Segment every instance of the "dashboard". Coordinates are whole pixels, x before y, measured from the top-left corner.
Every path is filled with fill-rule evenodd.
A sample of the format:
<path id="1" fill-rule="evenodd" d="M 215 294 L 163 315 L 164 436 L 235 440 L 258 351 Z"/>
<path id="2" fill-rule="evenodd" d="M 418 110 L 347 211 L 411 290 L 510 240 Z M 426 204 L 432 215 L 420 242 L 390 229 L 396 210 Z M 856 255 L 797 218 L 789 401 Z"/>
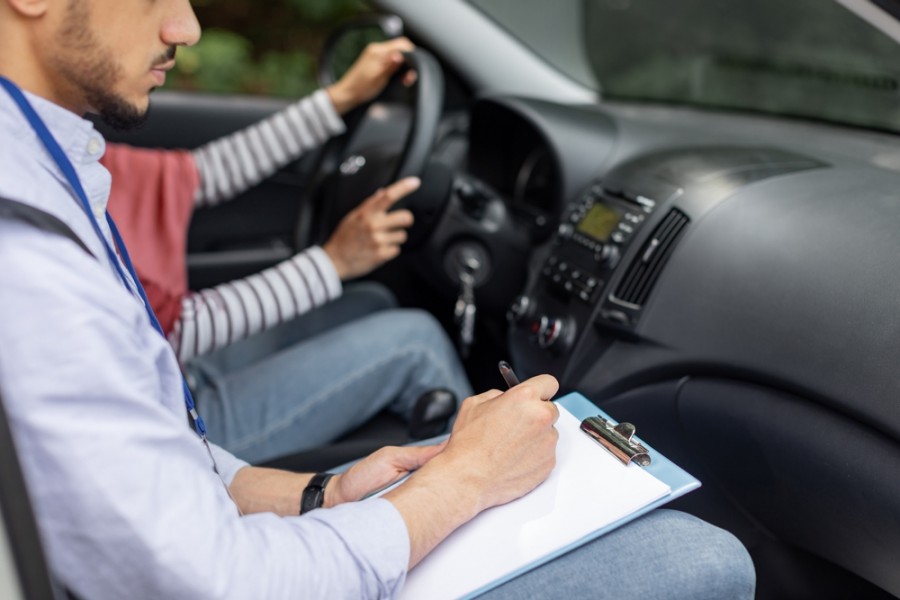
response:
<path id="1" fill-rule="evenodd" d="M 510 344 L 521 370 L 533 373 L 549 370 L 573 387 L 582 383 L 591 366 L 619 341 L 665 343 L 671 349 L 697 348 L 711 334 L 710 319 L 721 318 L 721 336 L 734 340 L 734 315 L 747 314 L 757 334 L 744 338 L 740 347 L 755 347 L 755 358 L 726 354 L 702 358 L 787 380 L 822 396 L 833 395 L 836 384 L 857 407 L 866 388 L 873 403 L 882 404 L 885 388 L 900 394 L 900 379 L 885 371 L 875 382 L 864 361 L 845 356 L 845 343 L 821 343 L 827 335 L 873 345 L 884 341 L 883 324 L 900 322 L 893 317 L 900 287 L 888 276 L 900 254 L 893 228 L 900 223 L 900 202 L 893 190 L 900 181 L 900 168 L 889 161 L 899 156 L 893 136 L 747 115 L 718 115 L 685 110 L 626 106 L 568 107 L 516 97 L 483 100 L 473 109 L 467 172 L 492 190 L 516 225 L 537 228 L 535 214 L 554 227 L 529 248 L 525 286 L 511 307 Z M 816 362 L 842 362 L 840 372 L 800 371 L 796 359 L 785 374 L 783 347 L 798 351 L 797 334 L 802 332 L 806 357 L 827 351 Z M 900 415 L 872 414 L 871 422 L 900 437 Z M 542 171 L 526 195 L 517 193 L 516 181 L 525 180 L 537 161 Z M 556 336 L 540 328 L 541 317 L 568 322 Z M 691 335 L 664 322 L 675 312 L 695 329 Z M 836 381 L 855 369 L 869 377 L 849 383 Z M 878 347 L 879 355 L 900 358 L 892 343 Z M 591 384 L 590 391 L 603 393 L 612 376 Z"/>
<path id="2" fill-rule="evenodd" d="M 474 113 L 471 129 L 471 142 L 468 160 L 469 171 L 474 177 L 488 185 L 504 198 L 515 219 L 530 230 L 533 238 L 543 241 L 551 234 L 564 207 L 560 176 L 559 156 L 551 150 L 549 142 L 538 128 L 530 127 L 519 114 L 502 109 L 495 105 L 487 105 Z"/>
<path id="3" fill-rule="evenodd" d="M 702 478 L 705 491 L 685 501 L 690 509 L 739 533 L 748 545 L 777 543 L 862 575 L 878 586 L 899 595 L 900 521 L 896 517 L 900 488 L 892 475 L 900 466 L 900 316 L 900 279 L 895 274 L 900 256 L 900 158 L 893 135 L 766 117 L 636 105 L 562 106 L 519 98 L 488 98 L 472 109 L 468 172 L 489 187 L 505 205 L 516 231 L 526 230 L 532 245 L 517 256 L 526 269 L 519 293 L 507 306 L 508 348 L 520 376 L 551 372 L 565 390 L 581 391 L 619 419 L 633 421 L 656 446 Z M 862 470 L 847 455 L 879 458 Z"/>

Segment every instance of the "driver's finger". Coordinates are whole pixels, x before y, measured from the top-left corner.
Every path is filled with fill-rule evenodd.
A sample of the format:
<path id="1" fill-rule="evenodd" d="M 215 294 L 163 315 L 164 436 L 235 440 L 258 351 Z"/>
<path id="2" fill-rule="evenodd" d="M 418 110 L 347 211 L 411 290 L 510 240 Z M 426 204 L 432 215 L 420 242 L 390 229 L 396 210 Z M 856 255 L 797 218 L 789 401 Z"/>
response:
<path id="1" fill-rule="evenodd" d="M 415 49 L 415 46 L 411 40 L 404 36 L 394 38 L 380 43 L 381 47 L 390 52 L 396 51 L 401 52 L 407 52 Z"/>
<path id="2" fill-rule="evenodd" d="M 382 245 L 401 245 L 406 242 L 408 236 L 406 230 L 402 229 L 396 230 L 386 231 L 377 235 L 376 242 Z"/>
<path id="3" fill-rule="evenodd" d="M 421 185 L 421 180 L 417 177 L 407 177 L 396 182 L 373 195 L 365 204 L 368 209 L 386 211 L 395 203 L 402 198 L 416 191 Z"/>
<path id="4" fill-rule="evenodd" d="M 374 226 L 380 230 L 389 230 L 404 229 L 413 225 L 414 219 L 412 212 L 406 209 L 399 209 L 394 211 L 383 213 L 374 217 L 373 222 Z"/>

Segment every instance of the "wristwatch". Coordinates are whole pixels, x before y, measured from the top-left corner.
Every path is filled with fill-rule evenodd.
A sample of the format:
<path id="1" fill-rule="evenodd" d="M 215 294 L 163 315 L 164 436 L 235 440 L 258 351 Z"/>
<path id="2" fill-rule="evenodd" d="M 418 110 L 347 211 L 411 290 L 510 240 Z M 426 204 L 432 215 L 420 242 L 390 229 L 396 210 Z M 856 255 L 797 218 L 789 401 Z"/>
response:
<path id="1" fill-rule="evenodd" d="M 334 474 L 330 473 L 315 473 L 303 491 L 301 498 L 300 509 L 300 514 L 304 514 L 322 506 L 325 498 L 325 489 L 327 484 Z"/>

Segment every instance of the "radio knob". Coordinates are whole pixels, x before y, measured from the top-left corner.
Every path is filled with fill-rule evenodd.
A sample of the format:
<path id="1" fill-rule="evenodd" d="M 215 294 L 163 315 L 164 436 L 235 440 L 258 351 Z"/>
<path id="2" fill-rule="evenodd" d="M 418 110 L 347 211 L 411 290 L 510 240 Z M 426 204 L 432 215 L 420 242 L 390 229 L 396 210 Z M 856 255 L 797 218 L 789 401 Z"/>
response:
<path id="1" fill-rule="evenodd" d="M 617 265 L 620 258 L 620 251 L 617 245 L 608 243 L 603 245 L 595 254 L 595 260 L 601 265 L 613 268 Z"/>
<path id="2" fill-rule="evenodd" d="M 620 253 L 619 246 L 615 245 L 609 245 L 609 251 L 605 261 L 610 268 L 614 268 L 618 264 L 620 257 Z"/>
<path id="3" fill-rule="evenodd" d="M 575 332 L 575 327 L 570 318 L 560 318 L 543 315 L 539 319 L 535 321 L 536 326 L 536 338 L 539 347 L 559 355 L 563 354 L 570 349 L 574 340 Z"/>

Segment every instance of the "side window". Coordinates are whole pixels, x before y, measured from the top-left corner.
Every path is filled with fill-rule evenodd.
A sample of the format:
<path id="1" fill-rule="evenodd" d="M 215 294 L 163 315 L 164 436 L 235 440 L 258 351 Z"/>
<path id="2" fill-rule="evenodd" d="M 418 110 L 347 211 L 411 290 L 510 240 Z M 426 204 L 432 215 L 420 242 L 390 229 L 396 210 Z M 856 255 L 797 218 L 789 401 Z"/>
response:
<path id="1" fill-rule="evenodd" d="M 203 29 L 201 41 L 193 48 L 180 48 L 177 64 L 167 81 L 166 89 L 228 94 L 232 93 L 295 97 L 309 93 L 317 87 L 315 76 L 318 54 L 329 32 L 340 23 L 371 10 L 361 0 L 204 0 L 193 0 L 192 4 Z"/>

